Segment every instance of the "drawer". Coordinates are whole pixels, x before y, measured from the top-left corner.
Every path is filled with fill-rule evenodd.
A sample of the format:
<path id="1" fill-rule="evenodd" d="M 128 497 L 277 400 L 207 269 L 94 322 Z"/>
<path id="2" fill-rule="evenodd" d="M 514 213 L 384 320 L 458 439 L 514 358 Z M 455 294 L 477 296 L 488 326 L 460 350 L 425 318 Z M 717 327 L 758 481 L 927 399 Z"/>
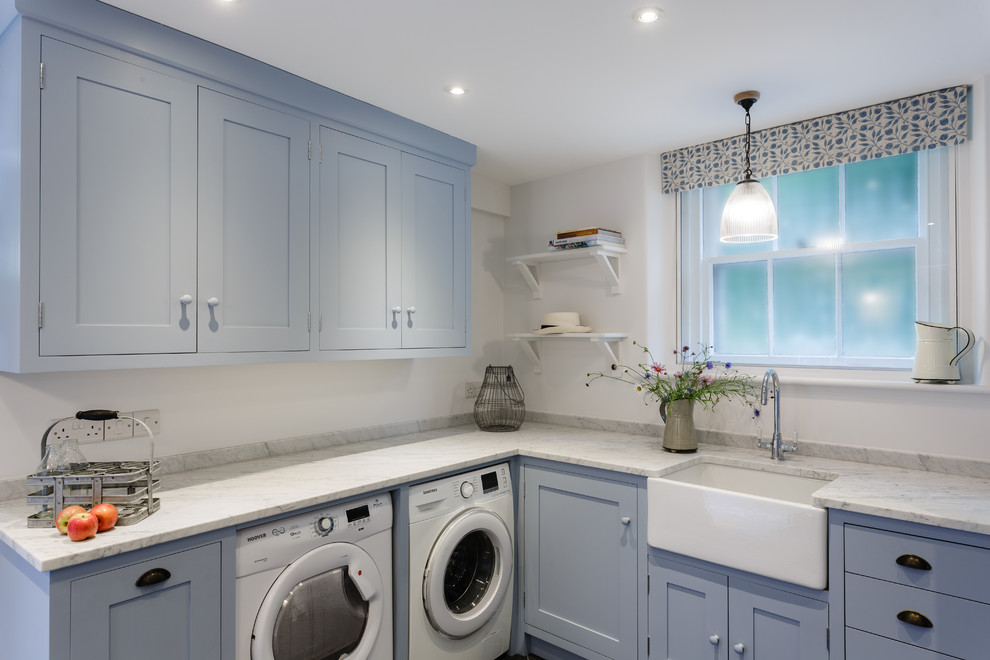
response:
<path id="1" fill-rule="evenodd" d="M 952 660 L 952 657 L 860 631 L 847 627 L 845 651 L 847 660 L 877 660 L 886 659 L 909 660 Z"/>
<path id="2" fill-rule="evenodd" d="M 845 526 L 845 571 L 960 597 L 990 603 L 990 550 L 978 547 L 851 525 Z M 912 568 L 898 563 L 899 557 L 903 563 L 912 563 L 912 558 L 922 559 L 931 568 Z"/>
<path id="3" fill-rule="evenodd" d="M 845 626 L 960 658 L 985 660 L 986 656 L 986 632 L 990 626 L 990 605 L 853 574 L 845 574 Z M 900 612 L 918 612 L 930 620 L 932 627 L 921 627 L 904 622 L 897 617 Z"/>

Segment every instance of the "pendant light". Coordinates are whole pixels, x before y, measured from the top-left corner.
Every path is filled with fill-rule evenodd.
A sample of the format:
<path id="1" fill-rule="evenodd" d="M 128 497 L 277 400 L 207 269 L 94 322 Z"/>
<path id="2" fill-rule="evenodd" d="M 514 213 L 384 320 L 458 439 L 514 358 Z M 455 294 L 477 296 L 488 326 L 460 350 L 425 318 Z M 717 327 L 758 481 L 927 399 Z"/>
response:
<path id="1" fill-rule="evenodd" d="M 763 186 L 752 177 L 750 158 L 751 131 L 750 126 L 750 109 L 761 96 L 758 91 L 745 91 L 734 95 L 734 102 L 743 107 L 746 113 L 745 117 L 746 135 L 745 160 L 746 164 L 744 179 L 737 184 L 726 203 L 722 215 L 720 227 L 720 241 L 728 243 L 747 243 L 771 241 L 778 237 L 777 219 L 772 200 Z"/>

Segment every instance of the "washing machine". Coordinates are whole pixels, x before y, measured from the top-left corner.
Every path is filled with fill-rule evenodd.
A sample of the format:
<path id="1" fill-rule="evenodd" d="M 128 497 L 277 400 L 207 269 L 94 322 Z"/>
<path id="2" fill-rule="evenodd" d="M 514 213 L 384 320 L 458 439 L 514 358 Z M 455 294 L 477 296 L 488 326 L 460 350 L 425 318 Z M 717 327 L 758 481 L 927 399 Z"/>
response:
<path id="1" fill-rule="evenodd" d="M 512 487 L 508 463 L 409 487 L 409 555 L 410 559 L 409 660 L 493 660 L 509 649 L 512 616 L 514 552 L 513 537 L 514 521 Z"/>
<path id="2" fill-rule="evenodd" d="M 385 494 L 297 514 L 238 530 L 236 541 L 235 657 L 239 660 L 308 660 L 315 658 L 330 660 L 393 660 L 392 575 L 392 503 L 389 495 Z"/>

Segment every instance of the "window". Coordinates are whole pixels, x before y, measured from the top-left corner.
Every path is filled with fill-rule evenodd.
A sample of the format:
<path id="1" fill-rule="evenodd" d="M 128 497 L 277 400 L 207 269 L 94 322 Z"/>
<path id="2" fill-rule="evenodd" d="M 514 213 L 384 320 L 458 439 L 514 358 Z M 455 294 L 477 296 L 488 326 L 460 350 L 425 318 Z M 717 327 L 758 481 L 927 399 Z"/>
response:
<path id="1" fill-rule="evenodd" d="M 679 194 L 681 225 L 681 332 L 686 341 L 697 337 L 713 345 L 717 358 L 738 363 L 863 368 L 911 368 L 915 347 L 914 320 L 949 322 L 954 318 L 954 277 L 952 271 L 954 228 L 954 147 L 949 147 L 771 177 L 761 180 L 776 204 L 780 238 L 769 243 L 727 244 L 718 242 L 720 215 L 734 183 Z"/>

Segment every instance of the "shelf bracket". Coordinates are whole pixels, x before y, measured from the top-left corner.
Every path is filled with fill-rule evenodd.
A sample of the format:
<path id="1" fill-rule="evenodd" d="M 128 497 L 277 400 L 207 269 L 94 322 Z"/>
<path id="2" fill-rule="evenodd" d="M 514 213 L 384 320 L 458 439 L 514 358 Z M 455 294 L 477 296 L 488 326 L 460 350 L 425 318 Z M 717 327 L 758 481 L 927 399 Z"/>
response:
<path id="1" fill-rule="evenodd" d="M 532 299 L 538 299 L 542 298 L 542 289 L 540 281 L 542 277 L 542 268 L 540 263 L 536 263 L 530 264 L 523 261 L 514 261 L 525 281 L 532 291 Z"/>
<path id="2" fill-rule="evenodd" d="M 611 255 L 600 252 L 594 255 L 595 259 L 599 265 L 605 278 L 606 282 L 610 287 L 611 294 L 616 295 L 621 294 L 621 280 L 619 274 L 619 257 L 616 255 Z"/>
<path id="3" fill-rule="evenodd" d="M 596 338 L 591 341 L 599 346 L 601 351 L 609 362 L 610 365 L 620 363 L 620 353 L 619 342 L 622 340 L 607 338 Z"/>
<path id="4" fill-rule="evenodd" d="M 542 373 L 542 361 L 536 345 L 540 340 L 537 338 L 524 338 L 514 337 L 514 341 L 519 342 L 521 348 L 526 357 L 534 364 L 534 373 Z"/>

